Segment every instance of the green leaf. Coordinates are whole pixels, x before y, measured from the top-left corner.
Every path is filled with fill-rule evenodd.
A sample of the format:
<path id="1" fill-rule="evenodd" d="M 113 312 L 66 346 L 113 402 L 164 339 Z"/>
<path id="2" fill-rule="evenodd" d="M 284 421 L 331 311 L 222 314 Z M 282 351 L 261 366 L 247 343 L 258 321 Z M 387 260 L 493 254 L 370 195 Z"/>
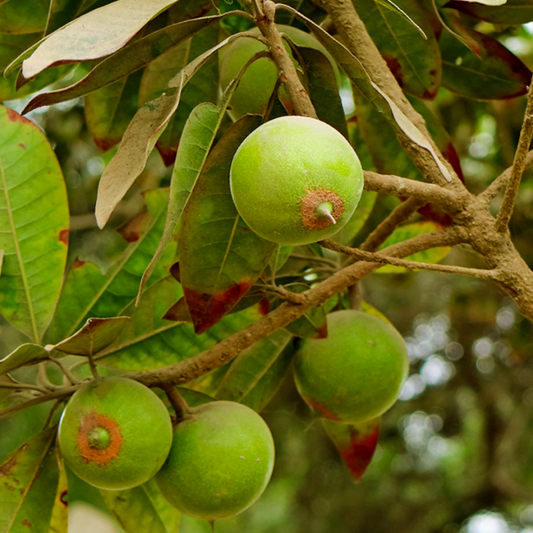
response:
<path id="1" fill-rule="evenodd" d="M 296 349 L 292 341 L 292 335 L 285 330 L 280 329 L 259 341 L 249 348 L 240 353 L 234 361 L 221 382 L 215 395 L 218 400 L 224 400 L 240 402 L 259 412 L 266 406 L 278 389 L 289 367 Z"/>
<path id="2" fill-rule="evenodd" d="M 213 55 L 217 53 L 220 48 L 239 37 L 238 35 L 229 37 L 216 46 L 199 56 L 185 67 L 182 71 L 171 79 L 168 85 L 170 89 L 167 93 L 163 93 L 158 99 L 145 103 L 139 110 L 126 131 L 117 153 L 105 170 L 100 181 L 96 206 L 96 217 L 99 227 L 103 228 L 107 222 L 113 210 L 145 167 L 148 156 L 171 119 L 179 104 L 182 90 L 190 80 Z"/>
<path id="3" fill-rule="evenodd" d="M 380 250 L 386 247 L 406 240 L 416 236 L 441 230 L 441 226 L 432 222 L 417 222 L 419 223 L 410 224 L 397 228 L 389 237 L 381 247 Z M 405 258 L 409 260 L 432 264 L 437 263 L 444 259 L 452 248 L 446 247 L 438 247 L 416 253 Z M 376 270 L 379 273 L 403 273 L 411 271 L 399 266 L 387 265 Z"/>
<path id="4" fill-rule="evenodd" d="M 496 24 L 511 25 L 525 24 L 533 20 L 533 5 L 530 0 L 506 0 L 505 5 L 499 6 L 482 5 L 488 2 L 470 2 L 454 0 L 445 4 L 444 6 L 456 9 L 476 18 Z"/>
<path id="5" fill-rule="evenodd" d="M 515 97 L 526 93 L 532 74 L 523 62 L 495 39 L 491 37 L 472 30 L 466 30 L 480 45 L 480 58 L 446 30 L 442 32 L 439 42 L 441 50 L 443 66 L 443 76 L 442 83 L 444 87 L 462 96 L 477 99 L 499 99 Z"/>
<path id="6" fill-rule="evenodd" d="M 49 357 L 49 352 L 41 346 L 29 343 L 27 344 L 23 344 L 18 347 L 11 353 L 2 359 L 0 361 L 0 375 L 6 374 L 20 367 L 36 363 L 47 360 Z"/>
<path id="7" fill-rule="evenodd" d="M 44 31 L 48 15 L 50 0 L 4 0 L 0 5 L 0 33 L 21 34 L 26 34 L 40 32 Z"/>
<path id="8" fill-rule="evenodd" d="M 318 50 L 304 47 L 298 47 L 298 53 L 300 54 L 309 85 L 309 91 L 311 100 L 316 110 L 319 119 L 329 124 L 340 132 L 348 139 L 348 130 L 334 70 L 329 59 L 323 53 Z"/>
<path id="9" fill-rule="evenodd" d="M 50 524 L 49 533 L 63 533 L 68 532 L 68 512 L 69 508 L 68 493 L 68 481 L 65 467 L 62 464 L 59 473 L 59 480 L 54 502 Z"/>
<path id="10" fill-rule="evenodd" d="M 151 276 L 153 269 L 175 232 L 185 206 L 214 140 L 226 108 L 220 109 L 207 102 L 197 106 L 191 114 L 184 128 L 181 141 L 178 148 L 177 156 L 171 179 L 169 205 L 165 227 L 159 246 L 144 274 L 139 289 L 139 296 L 141 295 L 144 285 Z"/>
<path id="11" fill-rule="evenodd" d="M 424 135 L 408 118 L 388 96 L 373 82 L 369 78 L 361 63 L 347 48 L 318 25 L 291 7 L 281 4 L 279 8 L 289 11 L 298 19 L 307 26 L 333 57 L 337 63 L 361 92 L 378 110 L 394 128 L 401 131 L 412 141 L 419 146 L 425 149 L 431 154 L 445 179 L 450 182 L 451 178 L 449 171 L 439 158 L 432 146 Z"/>
<path id="12" fill-rule="evenodd" d="M 85 356 L 91 356 L 103 350 L 113 343 L 120 334 L 125 326 L 130 321 L 129 317 L 115 317 L 113 318 L 90 318 L 83 327 L 72 336 L 57 344 L 52 348 L 66 354 Z"/>
<path id="13" fill-rule="evenodd" d="M 418 97 L 433 99 L 439 89 L 442 72 L 439 47 L 429 21 L 417 0 L 403 0 L 401 6 L 424 32 L 425 38 L 416 27 L 400 13 L 384 7 L 382 3 L 375 0 L 354 0 L 354 4 L 374 42 L 394 75 L 404 90 Z"/>
<path id="14" fill-rule="evenodd" d="M 352 425 L 350 424 L 339 424 L 326 419 L 321 419 L 326 432 L 345 461 L 352 475 L 355 482 L 359 482 L 370 463 L 374 454 L 377 444 L 379 433 L 381 417 L 370 421 Z"/>
<path id="15" fill-rule="evenodd" d="M 249 230 L 239 216 L 232 200 L 229 184 L 229 172 L 234 153 L 247 135 L 262 122 L 259 116 L 245 116 L 230 128 L 211 152 L 184 211 L 179 243 L 180 249 L 180 274 L 186 300 L 197 333 L 202 333 L 218 322 L 245 294 L 265 268 L 276 245 L 261 238 Z"/>
<path id="16" fill-rule="evenodd" d="M 126 533 L 168 533 L 165 526 L 146 490 L 142 484 L 141 486 L 126 490 L 99 490 L 108 508 L 111 513 Z"/>
<path id="17" fill-rule="evenodd" d="M 198 105 L 204 102 L 217 103 L 219 89 L 218 84 L 218 58 L 214 53 L 207 62 L 198 70 L 182 92 L 179 106 L 162 135 L 158 140 L 156 146 L 162 157 L 167 167 L 175 161 L 176 153 L 185 124 L 192 110 Z M 187 62 L 192 61 L 216 45 L 219 39 L 219 27 L 211 26 L 200 31 L 191 38 Z M 166 78 L 164 82 L 171 81 Z M 173 74 L 175 75 L 179 68 Z"/>
<path id="18" fill-rule="evenodd" d="M 47 37 L 37 48 L 30 57 L 23 62 L 22 72 L 25 78 L 31 78 L 47 68 L 63 62 L 73 62 L 97 59 L 113 53 L 124 46 L 144 25 L 178 0 L 145 0 L 141 3 L 136 0 L 118 0 L 109 4 L 85 14 Z"/>
<path id="19" fill-rule="evenodd" d="M 38 95 L 31 100 L 24 109 L 25 113 L 42 106 L 58 103 L 82 96 L 121 79 L 144 67 L 163 53 L 167 57 L 166 51 L 169 55 L 177 54 L 176 49 L 192 35 L 204 27 L 214 24 L 220 20 L 221 16 L 212 17 L 203 17 L 197 20 L 189 20 L 163 28 L 131 43 L 109 57 L 99 62 L 84 78 L 70 86 Z M 140 102 L 144 103 L 160 95 L 161 91 L 146 97 L 146 88 L 143 89 L 141 81 Z M 16 61 L 9 66 L 8 72 L 12 71 L 18 66 Z"/>
<path id="20" fill-rule="evenodd" d="M 180 512 L 165 499 L 156 483 L 154 477 L 142 486 L 147 496 L 158 514 L 164 525 L 167 533 L 179 533 L 180 516 Z"/>
<path id="21" fill-rule="evenodd" d="M 114 83 L 91 93 L 85 96 L 84 103 L 85 116 L 88 129 L 95 143 L 102 152 L 106 152 L 120 142 L 128 126 L 138 109 L 139 89 L 142 72 L 137 72 Z"/>
<path id="22" fill-rule="evenodd" d="M 163 317 L 166 311 L 175 301 L 180 299 L 183 293 L 181 286 L 170 276 L 156 283 L 146 290 L 137 307 L 133 303 L 122 313 L 131 317 L 131 321 L 127 324 L 119 338 L 96 357 L 98 364 L 108 367 L 132 371 L 139 371 L 151 368 L 159 368 L 177 363 L 203 352 L 234 333 L 241 330 L 262 317 L 255 307 L 229 316 L 201 335 L 196 335 L 191 324 L 166 320 Z"/>
<path id="23" fill-rule="evenodd" d="M 0 515 L 0 533 L 10 533 L 26 531 L 48 531 L 52 508 L 58 482 L 59 473 L 55 454 L 50 449 L 51 443 L 58 429 L 54 427 L 40 433 L 31 439 L 17 450 L 0 468 L 0 500 L 2 504 L 2 511 Z"/>
<path id="24" fill-rule="evenodd" d="M 346 225 L 337 233 L 333 235 L 332 240 L 345 245 L 349 245 L 357 235 L 368 219 L 374 207 L 377 197 L 377 193 L 372 191 L 363 191 L 360 201 L 353 215 Z"/>
<path id="25" fill-rule="evenodd" d="M 117 262 L 104 274 L 92 263 L 77 261 L 73 264 L 66 278 L 49 334 L 49 343 L 55 344 L 70 336 L 90 317 L 112 317 L 122 314 L 122 310 L 135 300 L 141 277 L 156 249 L 163 230 L 168 196 L 166 190 L 158 189 L 145 194 L 145 199 L 149 208 L 149 213 L 143 213 L 134 220 L 136 226 L 125 235 L 130 243 Z M 176 249 L 175 245 L 167 248 L 151 279 L 153 283 L 166 275 Z"/>
<path id="26" fill-rule="evenodd" d="M 30 337 L 35 343 L 39 343 L 45 330 L 50 323 L 59 294 L 67 255 L 69 218 L 66 189 L 59 164 L 49 143 L 41 129 L 9 108 L 0 106 L 0 130 L 3 136 L 0 145 L 0 245 L 5 254 L 2 275 L 0 279 L 0 311 L 10 323 Z"/>
<path id="27" fill-rule="evenodd" d="M 45 35 L 49 35 L 56 30 L 65 25 L 78 16 L 82 11 L 84 0 L 50 0 L 50 8 L 49 6 Z"/>

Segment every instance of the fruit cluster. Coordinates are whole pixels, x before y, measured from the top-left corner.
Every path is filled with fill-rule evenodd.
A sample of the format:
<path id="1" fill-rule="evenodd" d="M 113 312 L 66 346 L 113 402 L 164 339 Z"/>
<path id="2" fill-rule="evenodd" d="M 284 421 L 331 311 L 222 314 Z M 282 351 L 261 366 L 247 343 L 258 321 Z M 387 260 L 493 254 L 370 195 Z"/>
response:
<path id="1" fill-rule="evenodd" d="M 274 462 L 274 444 L 268 426 L 255 411 L 239 403 L 224 401 L 215 401 L 188 410 L 173 429 L 167 408 L 155 393 L 140 383 L 123 377 L 110 377 L 94 380 L 84 385 L 73 395 L 63 413 L 59 427 L 59 443 L 62 455 L 74 473 L 87 482 L 102 489 L 127 489 L 142 484 L 154 476 L 162 493 L 171 504 L 186 514 L 211 521 L 235 515 L 252 505 L 263 492 L 271 476 Z M 296 355 L 294 369 L 296 385 L 304 400 L 328 419 L 343 423 L 355 423 L 377 417 L 387 410 L 397 399 L 407 375 L 408 359 L 403 339 L 390 324 L 376 317 L 354 310 L 332 312 L 328 318 L 328 338 L 309 340 Z"/>

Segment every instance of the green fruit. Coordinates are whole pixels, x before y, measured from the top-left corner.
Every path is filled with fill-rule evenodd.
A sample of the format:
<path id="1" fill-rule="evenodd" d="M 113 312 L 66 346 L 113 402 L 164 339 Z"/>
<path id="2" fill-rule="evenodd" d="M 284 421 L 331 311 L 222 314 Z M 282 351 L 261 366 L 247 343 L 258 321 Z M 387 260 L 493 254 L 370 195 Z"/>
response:
<path id="1" fill-rule="evenodd" d="M 267 122 L 251 133 L 239 147 L 232 162 L 230 174 L 231 194 L 239 214 L 250 228 L 265 239 L 282 244 L 293 245 L 307 244 L 328 238 L 340 230 L 349 221 L 357 206 L 363 189 L 363 175 L 361 165 L 356 153 L 346 139 L 330 125 L 315 119 L 299 116 L 286 116 Z"/>
<path id="2" fill-rule="evenodd" d="M 247 69 L 234 93 L 231 102 L 230 115 L 235 121 L 246 114 L 264 114 L 273 91 L 275 87 L 278 75 L 276 67 L 270 59 L 265 57 L 257 60 Z M 258 52 L 267 50 L 266 46 L 256 39 L 242 38 L 231 43 L 220 52 L 220 84 L 223 91 L 239 73 L 249 59 Z M 297 45 L 319 50 L 329 58 L 337 78 L 339 79 L 338 68 L 325 48 L 310 34 L 293 27 L 284 25 L 278 25 L 278 30 L 286 35 Z M 280 93 L 283 102 L 288 105 L 288 98 L 283 89 Z M 285 48 L 295 63 L 290 46 L 284 41 Z M 250 31 L 259 36 L 260 32 L 257 27 Z"/>
<path id="3" fill-rule="evenodd" d="M 274 446 L 269 428 L 260 416 L 250 408 L 236 402 L 217 401 L 192 409 L 190 415 L 176 426 L 171 450 L 167 460 L 157 475 L 156 480 L 165 498 L 174 506 L 185 514 L 208 520 L 214 520 L 235 515 L 251 506 L 261 495 L 271 476 L 274 460 Z"/>
<path id="4" fill-rule="evenodd" d="M 95 380 L 81 387 L 71 398 L 62 415 L 59 427 L 59 443 L 61 452 L 67 464 L 83 480 L 101 489 L 126 489 L 142 484 L 155 475 L 166 459 L 170 449 L 172 438 L 172 426 L 168 412 L 162 401 L 148 388 L 133 380 L 116 377 Z"/>
<path id="5" fill-rule="evenodd" d="M 306 343 L 296 356 L 294 362 L 294 374 L 296 385 L 301 395 L 308 405 L 319 411 L 327 418 L 333 421 L 345 423 L 358 423 L 380 416 L 392 406 L 397 399 L 408 375 L 409 361 L 404 339 L 393 326 L 377 317 L 356 310 L 343 310 L 328 315 L 328 336 L 324 339 L 313 339 Z"/>

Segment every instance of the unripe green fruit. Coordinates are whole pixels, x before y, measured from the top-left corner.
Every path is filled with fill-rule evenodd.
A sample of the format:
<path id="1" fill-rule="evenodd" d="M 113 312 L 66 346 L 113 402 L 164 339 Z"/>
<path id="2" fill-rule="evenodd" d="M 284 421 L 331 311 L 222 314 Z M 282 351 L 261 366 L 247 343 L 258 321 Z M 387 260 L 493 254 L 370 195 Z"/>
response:
<path id="1" fill-rule="evenodd" d="M 274 63 L 267 57 L 259 59 L 249 66 L 239 83 L 232 98 L 229 112 L 234 121 L 247 114 L 264 114 L 278 77 L 277 70 Z M 267 47 L 259 41 L 251 38 L 241 38 L 232 42 L 220 52 L 220 85 L 223 91 L 239 73 L 246 63 L 255 54 L 261 51 L 267 51 Z M 278 30 L 286 35 L 297 45 L 319 50 L 329 58 L 337 78 L 339 79 L 338 68 L 327 51 L 317 40 L 314 36 L 296 28 L 284 25 L 278 25 Z M 293 60 L 295 62 L 289 45 L 284 41 L 285 48 Z M 281 89 L 280 94 L 283 100 L 288 100 L 286 93 Z M 257 27 L 250 31 L 259 36 L 260 32 Z"/>
<path id="2" fill-rule="evenodd" d="M 236 515 L 253 504 L 263 492 L 271 476 L 274 460 L 274 446 L 269 428 L 260 416 L 250 408 L 235 402 L 219 401 L 206 404 L 191 410 L 191 414 L 176 426 L 171 450 L 167 460 L 157 475 L 156 480 L 165 498 L 182 513 L 207 520 L 215 520 Z"/>
<path id="3" fill-rule="evenodd" d="M 252 132 L 239 147 L 232 162 L 230 173 L 231 194 L 239 214 L 250 228 L 265 239 L 282 244 L 293 245 L 307 244 L 331 237 L 349 221 L 357 206 L 363 189 L 363 175 L 361 165 L 355 152 L 346 139 L 330 125 L 315 119 L 299 116 L 286 116 L 267 122 Z"/>
<path id="4" fill-rule="evenodd" d="M 81 387 L 71 398 L 62 415 L 59 427 L 59 446 L 64 459 L 74 473 L 87 482 L 101 489 L 128 489 L 148 481 L 161 467 L 168 455 L 172 439 L 172 427 L 168 412 L 162 401 L 148 388 L 133 380 L 117 377 L 111 377 L 93 381 Z"/>
<path id="5" fill-rule="evenodd" d="M 390 408 L 398 398 L 408 374 L 409 362 L 407 351 L 403 338 L 393 326 L 377 317 L 356 310 L 343 310 L 328 315 L 328 336 L 324 339 L 313 339 L 307 342 L 297 354 L 294 361 L 294 377 L 299 392 L 308 405 L 319 411 L 328 419 L 344 423 L 357 423 L 378 417 Z"/>

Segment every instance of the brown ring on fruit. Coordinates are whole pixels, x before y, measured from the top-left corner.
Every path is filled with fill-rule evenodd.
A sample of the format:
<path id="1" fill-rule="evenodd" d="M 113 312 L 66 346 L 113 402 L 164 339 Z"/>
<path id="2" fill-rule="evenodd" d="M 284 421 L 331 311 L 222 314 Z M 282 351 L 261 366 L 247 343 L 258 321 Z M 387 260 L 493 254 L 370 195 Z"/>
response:
<path id="1" fill-rule="evenodd" d="M 329 226 L 333 223 L 331 219 L 325 216 L 318 217 L 315 210 L 322 204 L 327 202 L 332 203 L 333 209 L 331 214 L 336 222 L 340 217 L 344 210 L 344 203 L 340 197 L 334 192 L 328 189 L 321 188 L 314 190 L 307 190 L 306 194 L 301 201 L 301 212 L 303 224 L 308 228 L 312 230 L 317 230 L 325 228 Z"/>
<path id="2" fill-rule="evenodd" d="M 92 412 L 83 421 L 78 433 L 77 440 L 83 460 L 86 462 L 92 461 L 100 466 L 104 466 L 119 454 L 120 449 L 123 438 L 118 426 L 114 420 L 104 415 Z M 109 433 L 110 441 L 107 447 L 100 449 L 95 448 L 90 445 L 89 436 L 94 429 L 99 427 L 104 429 Z"/>

